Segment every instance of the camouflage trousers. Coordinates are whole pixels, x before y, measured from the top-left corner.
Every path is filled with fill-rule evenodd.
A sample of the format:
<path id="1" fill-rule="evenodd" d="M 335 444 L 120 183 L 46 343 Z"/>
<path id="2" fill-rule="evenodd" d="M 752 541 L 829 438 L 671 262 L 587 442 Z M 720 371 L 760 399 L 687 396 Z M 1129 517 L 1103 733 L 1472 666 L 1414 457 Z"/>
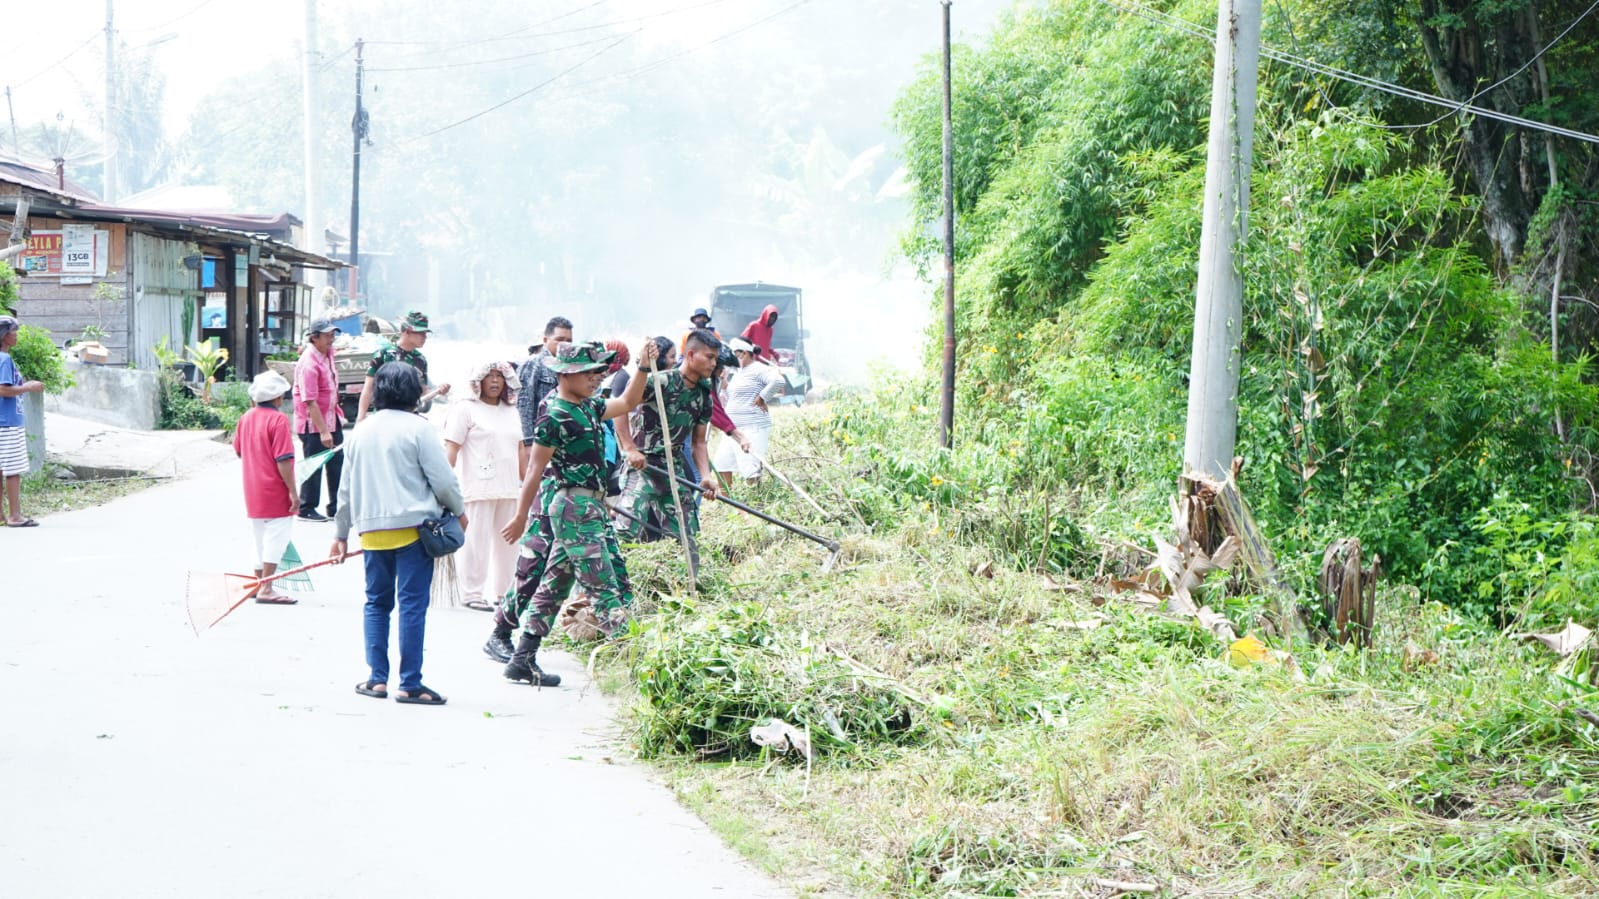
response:
<path id="1" fill-rule="evenodd" d="M 541 485 L 537 511 L 531 518 L 519 548 L 515 580 L 493 615 L 497 626 L 513 630 L 519 628 L 530 629 L 537 615 L 533 600 L 545 577 L 551 553 L 557 542 L 556 526 L 550 515 L 559 496 L 550 484 Z M 605 551 L 620 597 L 620 604 L 623 609 L 631 605 L 633 597 L 629 578 L 616 535 L 607 522 L 604 535 Z M 602 620 L 607 609 L 596 594 L 594 601 L 596 617 Z M 544 631 L 527 631 L 543 635 L 548 632 L 548 622 Z M 579 586 L 587 587 L 580 578 Z"/>
<path id="2" fill-rule="evenodd" d="M 659 539 L 677 540 L 681 522 L 686 522 L 689 548 L 697 563 L 697 547 L 695 539 L 698 529 L 698 517 L 690 505 L 697 492 L 679 484 L 679 494 L 684 503 L 681 509 L 674 504 L 671 485 L 666 475 L 644 469 L 630 473 L 627 487 L 618 503 L 617 530 L 622 539 L 632 542 L 647 542 Z M 664 468 L 664 457 L 648 456 L 649 464 Z"/>
<path id="3" fill-rule="evenodd" d="M 613 564 L 613 548 L 618 546 L 610 521 L 609 510 L 601 497 L 580 495 L 559 491 L 552 502 L 546 519 L 552 537 L 540 581 L 521 620 L 526 633 L 542 637 L 549 633 L 556 617 L 575 583 L 591 598 L 600 630 L 609 637 L 625 623 L 631 596 L 623 591 L 622 582 L 626 574 L 619 575 Z"/>

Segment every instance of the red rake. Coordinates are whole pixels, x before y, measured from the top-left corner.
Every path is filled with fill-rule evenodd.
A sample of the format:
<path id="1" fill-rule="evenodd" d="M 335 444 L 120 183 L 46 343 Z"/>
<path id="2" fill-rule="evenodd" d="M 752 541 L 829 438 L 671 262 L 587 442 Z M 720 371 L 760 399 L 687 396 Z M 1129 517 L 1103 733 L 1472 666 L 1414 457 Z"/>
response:
<path id="1" fill-rule="evenodd" d="M 198 636 L 202 630 L 212 628 L 257 593 L 261 586 L 280 579 L 298 575 L 313 569 L 334 563 L 336 559 L 328 558 L 258 579 L 252 575 L 191 571 L 188 576 L 185 601 L 191 627 Z M 361 555 L 361 550 L 347 553 L 346 558 Z M 207 622 L 202 629 L 201 621 Z"/>

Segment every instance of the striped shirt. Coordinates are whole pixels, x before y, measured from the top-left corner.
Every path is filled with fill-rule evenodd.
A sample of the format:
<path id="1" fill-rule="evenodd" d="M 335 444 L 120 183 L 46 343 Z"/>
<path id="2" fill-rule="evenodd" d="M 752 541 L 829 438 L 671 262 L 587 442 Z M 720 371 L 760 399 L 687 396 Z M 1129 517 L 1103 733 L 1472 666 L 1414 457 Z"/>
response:
<path id="1" fill-rule="evenodd" d="M 733 375 L 727 391 L 726 412 L 738 428 L 755 427 L 771 427 L 770 413 L 754 403 L 757 398 L 770 402 L 776 399 L 785 383 L 783 376 L 775 367 L 761 363 L 752 363 L 742 367 Z"/>

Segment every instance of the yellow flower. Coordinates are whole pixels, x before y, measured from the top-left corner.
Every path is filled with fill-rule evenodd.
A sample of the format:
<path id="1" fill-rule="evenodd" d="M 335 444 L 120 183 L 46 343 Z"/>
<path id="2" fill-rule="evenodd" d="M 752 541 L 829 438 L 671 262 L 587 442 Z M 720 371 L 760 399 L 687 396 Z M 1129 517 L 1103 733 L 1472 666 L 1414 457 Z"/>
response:
<path id="1" fill-rule="evenodd" d="M 930 479 L 930 484 L 935 487 L 940 486 L 945 483 L 944 479 L 940 476 L 934 474 Z"/>

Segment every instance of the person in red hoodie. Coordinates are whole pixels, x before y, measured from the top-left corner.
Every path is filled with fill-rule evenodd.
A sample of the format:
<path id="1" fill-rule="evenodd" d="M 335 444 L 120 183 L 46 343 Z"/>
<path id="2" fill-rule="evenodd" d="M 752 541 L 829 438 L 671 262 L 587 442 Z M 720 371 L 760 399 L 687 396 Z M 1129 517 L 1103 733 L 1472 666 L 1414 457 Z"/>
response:
<path id="1" fill-rule="evenodd" d="M 779 313 L 776 305 L 767 305 L 756 320 L 750 322 L 741 333 L 741 337 L 755 346 L 761 357 L 769 360 L 773 359 L 771 343 L 774 329 Z"/>

